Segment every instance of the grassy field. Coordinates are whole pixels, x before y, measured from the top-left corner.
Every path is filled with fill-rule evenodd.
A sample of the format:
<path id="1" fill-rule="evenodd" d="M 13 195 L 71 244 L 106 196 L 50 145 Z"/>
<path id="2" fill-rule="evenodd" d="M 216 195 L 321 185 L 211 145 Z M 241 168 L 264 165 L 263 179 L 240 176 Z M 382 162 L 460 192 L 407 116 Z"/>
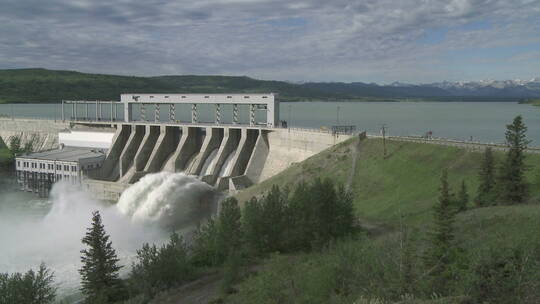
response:
<path id="1" fill-rule="evenodd" d="M 361 219 L 393 225 L 402 216 L 409 223 L 421 223 L 431 218 L 431 209 L 437 198 L 440 173 L 444 168 L 448 168 L 450 185 L 457 191 L 461 181 L 465 180 L 471 197 L 476 196 L 477 180 L 477 170 L 481 154 L 454 147 L 392 141 L 387 141 L 387 157 L 383 159 L 383 150 L 382 141 L 378 139 L 369 139 L 362 142 L 358 156 L 357 165 L 351 185 L 355 197 L 354 201 L 357 214 Z M 307 180 L 317 177 L 328 177 L 345 184 L 351 174 L 353 152 L 356 138 L 338 145 L 297 164 L 264 182 L 249 188 L 236 195 L 241 202 L 268 190 L 274 183 L 281 186 L 292 185 L 301 180 Z M 526 175 L 532 182 L 540 168 L 540 155 L 532 154 L 527 157 L 528 166 L 537 170 L 529 170 Z M 540 187 L 532 187 L 531 202 L 540 202 Z M 504 155 L 500 152 L 495 152 L 496 159 L 501 160 Z"/>

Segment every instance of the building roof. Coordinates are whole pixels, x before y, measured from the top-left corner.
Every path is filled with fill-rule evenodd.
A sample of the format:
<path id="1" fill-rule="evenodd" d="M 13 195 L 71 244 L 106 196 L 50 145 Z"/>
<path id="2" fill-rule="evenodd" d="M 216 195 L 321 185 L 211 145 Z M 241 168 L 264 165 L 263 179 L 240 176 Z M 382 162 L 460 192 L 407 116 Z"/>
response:
<path id="1" fill-rule="evenodd" d="M 66 146 L 65 148 L 59 149 L 50 150 L 22 155 L 16 158 L 32 159 L 41 160 L 53 160 L 73 162 L 79 161 L 83 159 L 105 156 L 106 151 L 102 149 L 75 147 Z"/>

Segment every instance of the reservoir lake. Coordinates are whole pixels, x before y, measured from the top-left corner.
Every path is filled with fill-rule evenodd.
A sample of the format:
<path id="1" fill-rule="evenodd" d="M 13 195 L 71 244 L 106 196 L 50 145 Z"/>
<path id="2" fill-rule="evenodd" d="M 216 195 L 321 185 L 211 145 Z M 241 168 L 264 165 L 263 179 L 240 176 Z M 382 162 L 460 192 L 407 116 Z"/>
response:
<path id="1" fill-rule="evenodd" d="M 379 134 L 382 126 L 385 125 L 389 135 L 408 135 L 415 136 L 422 135 L 431 130 L 434 137 L 438 137 L 461 140 L 470 140 L 497 143 L 504 143 L 505 126 L 510 123 L 515 116 L 522 115 L 528 128 L 527 136 L 532 141 L 531 146 L 540 146 L 540 107 L 512 102 L 281 102 L 280 107 L 280 119 L 288 121 L 288 127 L 303 128 L 313 128 L 330 127 L 334 125 L 355 125 L 358 131 L 365 130 L 370 134 Z M 61 119 L 61 104 L 0 104 L 0 117 Z M 190 122 L 190 105 L 176 105 L 176 119 L 185 122 Z M 201 122 L 213 122 L 213 108 L 202 105 L 199 110 Z M 222 110 L 223 123 L 229 122 L 233 111 L 225 106 Z M 240 107 L 240 122 L 248 122 L 247 108 Z M 165 122 L 168 118 L 168 107 L 162 105 L 160 118 Z M 104 117 L 110 117 L 110 109 L 105 105 L 103 109 Z M 66 120 L 71 112 L 70 106 L 65 106 Z M 146 112 L 153 114 L 153 108 L 148 106 Z M 95 107 L 90 106 L 89 113 L 95 113 Z M 122 107 L 118 105 L 118 114 L 122 116 Z M 82 105 L 77 114 L 82 115 Z"/>

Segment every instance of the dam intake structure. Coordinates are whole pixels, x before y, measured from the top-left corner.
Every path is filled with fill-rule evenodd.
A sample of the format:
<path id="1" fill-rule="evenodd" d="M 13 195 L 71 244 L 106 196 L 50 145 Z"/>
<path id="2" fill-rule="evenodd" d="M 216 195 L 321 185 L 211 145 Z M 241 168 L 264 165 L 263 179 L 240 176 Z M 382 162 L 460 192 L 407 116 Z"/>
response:
<path id="1" fill-rule="evenodd" d="M 78 138 L 77 132 L 88 134 L 92 133 L 110 133 L 103 161 L 100 165 L 80 172 L 81 182 L 100 199 L 116 201 L 128 186 L 135 183 L 148 174 L 161 172 L 184 173 L 198 178 L 218 190 L 238 190 L 263 181 L 296 163 L 351 137 L 353 132 L 336 132 L 308 129 L 283 128 L 279 116 L 279 102 L 274 94 L 122 94 L 119 101 L 62 101 L 62 122 L 49 122 L 51 132 L 44 134 L 50 141 L 59 145 L 70 145 L 92 147 L 84 138 Z M 44 176 L 51 174 L 45 165 L 20 170 L 38 171 Z M 213 110 L 211 117 L 200 115 L 199 110 L 204 108 Z M 18 124 L 0 119 L 0 126 L 12 127 Z M 64 129 L 55 135 L 59 127 Z M 42 126 L 46 121 L 35 125 Z M 100 139 L 105 137 L 95 135 Z"/>

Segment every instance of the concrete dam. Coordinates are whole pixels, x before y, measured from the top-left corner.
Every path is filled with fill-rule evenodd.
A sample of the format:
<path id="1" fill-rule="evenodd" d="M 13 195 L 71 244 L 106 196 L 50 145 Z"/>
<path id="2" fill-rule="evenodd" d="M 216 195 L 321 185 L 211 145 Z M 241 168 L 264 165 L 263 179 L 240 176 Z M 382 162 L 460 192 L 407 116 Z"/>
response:
<path id="1" fill-rule="evenodd" d="M 7 144 L 14 135 L 20 135 L 23 142 L 32 138 L 39 144 L 34 150 L 46 150 L 66 144 L 79 146 L 93 134 L 108 134 L 111 138 L 101 165 L 97 168 L 84 171 L 83 184 L 101 199 L 117 200 L 123 190 L 147 174 L 163 171 L 182 172 L 199 177 L 203 181 L 220 190 L 238 190 L 268 179 L 291 165 L 349 138 L 353 135 L 313 129 L 297 129 L 285 127 L 279 119 L 278 102 L 273 94 L 122 94 L 120 102 L 65 101 L 62 105 L 71 109 L 69 118 L 63 110 L 62 121 L 57 122 L 44 120 L 18 120 L 0 119 L 0 136 Z M 201 122 L 197 108 L 202 104 L 214 107 L 214 121 Z M 176 120 L 178 103 L 190 104 L 191 108 L 191 121 Z M 227 122 L 222 115 L 226 106 L 231 108 L 231 121 Z M 245 106 L 248 122 L 240 121 L 240 106 Z M 148 119 L 147 108 L 153 107 L 152 115 Z M 107 113 L 103 113 L 104 108 L 108 109 Z M 160 112 L 165 108 L 165 113 Z"/>

